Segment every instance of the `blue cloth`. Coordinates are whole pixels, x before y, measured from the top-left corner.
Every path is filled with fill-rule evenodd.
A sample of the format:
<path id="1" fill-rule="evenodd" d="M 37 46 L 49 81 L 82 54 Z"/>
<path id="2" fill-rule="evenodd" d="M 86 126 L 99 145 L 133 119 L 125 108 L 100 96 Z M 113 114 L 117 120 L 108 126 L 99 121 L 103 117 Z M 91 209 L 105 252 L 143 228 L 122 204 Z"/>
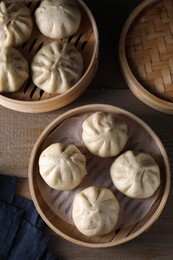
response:
<path id="1" fill-rule="evenodd" d="M 36 210 L 34 205 L 31 201 L 24 198 L 15 194 L 16 186 L 17 182 L 17 178 L 15 177 L 0 175 L 0 260 L 18 260 L 22 259 L 29 260 L 52 260 L 59 259 L 52 254 L 52 253 L 48 251 L 47 247 L 49 239 L 43 232 L 44 223 Z"/>
<path id="2" fill-rule="evenodd" d="M 0 176 L 0 201 L 3 201 L 8 203 L 12 203 L 12 201 L 13 201 L 16 188 L 17 183 L 17 179 L 18 178 L 9 176 L 1 175 Z"/>
<path id="3" fill-rule="evenodd" d="M 11 248 L 17 232 L 18 232 L 23 216 L 23 210 L 20 210 L 13 206 L 9 204 L 3 203 L 5 202 L 0 202 L 0 259 L 6 259 Z"/>
<path id="4" fill-rule="evenodd" d="M 33 205 L 32 201 L 26 199 L 20 196 L 15 195 L 13 201 L 13 205 L 17 207 L 18 208 L 22 209 L 24 212 L 24 218 L 33 225 L 38 228 L 42 230 L 44 230 L 43 229 L 45 225 L 43 221 L 40 217 L 38 213 L 35 208 L 34 203 Z"/>

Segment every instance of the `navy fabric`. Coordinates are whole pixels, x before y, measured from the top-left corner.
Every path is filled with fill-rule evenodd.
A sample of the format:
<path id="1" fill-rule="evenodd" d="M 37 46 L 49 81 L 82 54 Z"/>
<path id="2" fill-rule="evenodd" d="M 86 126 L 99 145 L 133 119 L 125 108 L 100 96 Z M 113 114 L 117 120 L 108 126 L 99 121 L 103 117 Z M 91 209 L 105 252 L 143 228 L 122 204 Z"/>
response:
<path id="1" fill-rule="evenodd" d="M 0 201 L 3 201 L 8 203 L 12 203 L 12 201 L 13 201 L 16 188 L 17 183 L 17 179 L 18 178 L 9 176 L 1 175 L 0 176 Z"/>
<path id="2" fill-rule="evenodd" d="M 36 227 L 42 230 L 43 229 L 45 225 L 43 220 L 40 217 L 32 201 L 26 199 L 20 196 L 16 195 L 14 196 L 13 205 L 16 206 L 18 208 L 22 209 L 24 212 L 24 216 L 25 220 L 26 220 Z"/>
<path id="3" fill-rule="evenodd" d="M 0 202 L 0 259 L 6 259 L 6 258 L 8 255 L 8 253 L 13 244 L 15 237 L 16 234 L 19 228 L 22 221 L 23 215 L 23 210 L 20 210 L 13 206 L 3 202 Z"/>
<path id="4" fill-rule="evenodd" d="M 15 194 L 16 186 L 17 182 L 17 178 L 12 176 L 6 176 L 0 174 L 0 260 L 18 260 L 22 259 L 29 260 L 52 260 L 59 259 L 50 252 L 47 249 L 49 239 L 50 238 L 43 233 L 43 228 L 45 224 L 39 215 L 32 201 L 26 199 L 22 197 Z"/>
<path id="5" fill-rule="evenodd" d="M 21 225 L 15 237 L 15 239 L 12 247 L 9 253 L 8 258 L 10 260 L 16 260 L 23 259 L 27 260 L 34 259 L 40 259 L 47 247 L 47 246 L 49 239 L 48 237 L 44 235 L 41 231 L 33 226 L 28 222 L 24 220 L 23 220 Z"/>

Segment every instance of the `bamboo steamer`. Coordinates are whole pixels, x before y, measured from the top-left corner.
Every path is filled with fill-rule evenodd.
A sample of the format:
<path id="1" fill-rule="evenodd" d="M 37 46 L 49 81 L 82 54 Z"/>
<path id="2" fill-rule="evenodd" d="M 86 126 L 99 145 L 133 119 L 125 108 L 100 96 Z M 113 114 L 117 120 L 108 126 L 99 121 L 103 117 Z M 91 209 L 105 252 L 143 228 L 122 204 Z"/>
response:
<path id="1" fill-rule="evenodd" d="M 18 92 L 5 94 L 0 94 L 0 104 L 10 109 L 22 112 L 38 113 L 51 111 L 62 107 L 70 103 L 79 97 L 86 89 L 89 85 L 93 79 L 96 73 L 98 65 L 99 45 L 99 39 L 97 27 L 95 20 L 91 12 L 85 3 L 81 0 L 77 0 L 81 13 L 82 17 L 80 26 L 77 32 L 72 36 L 67 39 L 63 39 L 63 40 L 73 43 L 82 55 L 84 62 L 84 71 L 82 76 L 79 81 L 65 93 L 61 94 L 52 93 L 54 94 L 49 94 L 45 92 L 39 88 L 35 86 L 30 77 L 27 81 Z M 30 39 L 19 49 L 21 52 L 27 59 L 30 63 L 38 50 L 44 45 L 49 43 L 53 41 L 53 40 L 46 37 L 41 34 L 38 29 L 36 25 L 34 25 L 34 30 L 32 35 Z M 36 8 L 41 1 L 36 0 L 32 1 L 28 0 L 20 1 L 23 2 L 30 8 L 33 17 Z M 7 0 L 6 3 L 11 3 L 14 1 Z"/>
<path id="2" fill-rule="evenodd" d="M 172 28 L 173 10 L 173 4 L 171 0 L 146 0 L 137 6 L 127 19 L 122 30 L 119 43 L 119 57 L 122 73 L 127 84 L 136 97 L 149 106 L 159 111 L 164 112 L 169 114 L 173 114 L 173 32 Z"/>
<path id="3" fill-rule="evenodd" d="M 95 105 L 87 105 L 73 109 L 59 116 L 47 126 L 39 137 L 34 146 L 30 157 L 28 173 L 30 193 L 33 201 L 40 215 L 49 227 L 56 233 L 65 239 L 71 242 L 82 246 L 94 248 L 102 248 L 116 246 L 131 240 L 148 230 L 153 223 L 157 220 L 165 205 L 169 194 L 170 186 L 170 167 L 167 154 L 163 145 L 158 137 L 146 123 L 131 113 L 114 106 L 99 104 Z M 122 194 L 119 194 L 121 199 L 120 206 L 122 209 L 122 216 L 126 215 L 127 211 L 131 213 L 128 218 L 125 217 L 122 223 L 115 230 L 108 234 L 100 237 L 87 237 L 80 233 L 73 224 L 66 221 L 66 215 L 73 202 L 72 193 L 70 190 L 68 194 L 61 191 L 56 191 L 50 188 L 43 180 L 39 173 L 38 162 L 39 157 L 43 149 L 43 145 L 55 130 L 67 120 L 78 117 L 84 114 L 90 114 L 98 111 L 109 112 L 115 115 L 121 116 L 128 122 L 129 132 L 129 146 L 124 149 L 133 148 L 151 152 L 153 157 L 155 157 L 161 169 L 161 185 L 157 195 L 152 205 L 141 219 L 134 223 L 127 225 L 128 219 L 132 217 L 131 215 L 137 214 L 139 205 L 137 204 L 140 203 L 140 210 L 143 209 L 144 204 L 144 200 L 138 201 L 134 200 L 130 202 L 128 197 L 121 198 Z M 97 166 L 94 158 L 94 171 L 93 173 L 88 164 L 90 171 L 85 178 L 84 182 L 86 186 L 90 186 L 95 178 L 97 178 L 101 186 L 106 186 L 108 181 L 108 186 L 112 187 L 108 168 L 105 176 L 99 175 L 98 178 Z M 64 217 L 61 217 L 55 212 L 58 208 L 65 211 Z M 122 202 L 127 199 L 128 199 L 124 208 Z M 103 158 L 100 159 L 102 160 L 105 168 L 105 163 Z M 84 188 L 84 184 L 80 184 L 79 188 L 80 190 L 80 185 Z M 81 129 L 75 129 L 80 133 Z M 96 174 L 92 180 L 92 174 Z M 54 142 L 52 138 L 50 142 Z M 78 192 L 75 188 L 74 192 Z"/>

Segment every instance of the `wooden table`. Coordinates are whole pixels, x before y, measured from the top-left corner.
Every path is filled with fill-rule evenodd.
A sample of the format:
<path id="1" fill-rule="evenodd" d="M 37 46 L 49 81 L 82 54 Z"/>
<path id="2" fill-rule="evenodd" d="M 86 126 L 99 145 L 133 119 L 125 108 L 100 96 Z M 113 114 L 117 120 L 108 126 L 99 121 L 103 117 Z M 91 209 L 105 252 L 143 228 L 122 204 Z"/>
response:
<path id="1" fill-rule="evenodd" d="M 44 128 L 56 117 L 66 111 L 81 105 L 96 103 L 103 103 L 117 106 L 125 109 L 135 114 L 145 121 L 158 135 L 164 144 L 168 154 L 172 172 L 173 170 L 173 116 L 156 111 L 141 102 L 131 93 L 123 79 L 119 68 L 118 59 L 118 42 L 120 33 L 124 22 L 128 15 L 141 0 L 135 0 L 131 1 L 123 0 L 109 0 L 105 1 L 93 0 L 85 0 L 95 16 L 100 35 L 100 58 L 98 71 L 95 78 L 92 83 L 82 96 L 72 103 L 63 108 L 52 112 L 40 114 L 31 114 L 16 112 L 0 106 L 0 172 L 9 175 L 15 175 L 19 177 L 17 191 L 17 193 L 27 198 L 31 198 L 30 196 L 27 177 L 27 172 L 30 154 L 36 140 Z M 138 259 L 173 259 L 173 189 L 171 189 L 169 198 L 165 208 L 161 215 L 154 225 L 148 231 L 132 241 L 118 247 L 103 249 L 91 249 L 78 246 L 67 241 L 57 235 L 47 227 L 45 231 L 51 237 L 49 248 L 61 259 L 95 259 Z"/>

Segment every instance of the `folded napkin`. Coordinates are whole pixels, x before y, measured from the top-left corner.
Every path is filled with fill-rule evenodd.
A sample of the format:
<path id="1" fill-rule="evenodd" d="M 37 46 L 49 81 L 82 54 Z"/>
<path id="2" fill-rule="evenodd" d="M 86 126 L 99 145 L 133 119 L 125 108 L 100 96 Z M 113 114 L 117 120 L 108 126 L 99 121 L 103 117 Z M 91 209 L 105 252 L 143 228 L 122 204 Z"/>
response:
<path id="1" fill-rule="evenodd" d="M 17 182 L 17 178 L 13 176 L 0 175 L 0 260 L 18 260 L 22 259 L 29 260 L 37 260 L 41 259 L 48 260 L 53 260 L 58 259 L 53 253 L 49 252 L 47 248 L 49 237 L 44 234 L 43 229 L 45 225 L 43 221 L 36 210 L 34 205 L 31 201 L 24 198 L 15 194 L 16 186 Z"/>

